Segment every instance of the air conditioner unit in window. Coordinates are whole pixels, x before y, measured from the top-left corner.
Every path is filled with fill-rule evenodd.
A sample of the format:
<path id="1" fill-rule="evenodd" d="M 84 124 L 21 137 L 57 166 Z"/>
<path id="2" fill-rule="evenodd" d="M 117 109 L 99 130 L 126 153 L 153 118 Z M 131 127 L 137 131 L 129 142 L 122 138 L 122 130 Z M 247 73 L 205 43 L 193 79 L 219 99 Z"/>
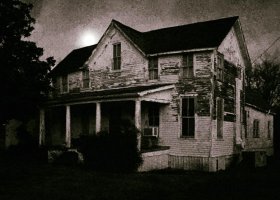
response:
<path id="1" fill-rule="evenodd" d="M 143 136 L 149 136 L 158 137 L 159 132 L 159 128 L 157 127 L 147 127 L 149 128 L 144 128 Z"/>

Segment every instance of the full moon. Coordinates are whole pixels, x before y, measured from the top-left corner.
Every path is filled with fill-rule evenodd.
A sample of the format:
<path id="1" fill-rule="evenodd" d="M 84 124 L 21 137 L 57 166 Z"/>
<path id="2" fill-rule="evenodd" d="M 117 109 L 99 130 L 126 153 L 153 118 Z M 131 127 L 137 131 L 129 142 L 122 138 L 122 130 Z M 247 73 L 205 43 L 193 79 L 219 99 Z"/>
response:
<path id="1" fill-rule="evenodd" d="M 83 46 L 87 46 L 95 44 L 98 42 L 97 39 L 96 35 L 91 31 L 86 31 L 88 32 L 84 32 L 81 37 L 80 42 L 81 45 Z"/>

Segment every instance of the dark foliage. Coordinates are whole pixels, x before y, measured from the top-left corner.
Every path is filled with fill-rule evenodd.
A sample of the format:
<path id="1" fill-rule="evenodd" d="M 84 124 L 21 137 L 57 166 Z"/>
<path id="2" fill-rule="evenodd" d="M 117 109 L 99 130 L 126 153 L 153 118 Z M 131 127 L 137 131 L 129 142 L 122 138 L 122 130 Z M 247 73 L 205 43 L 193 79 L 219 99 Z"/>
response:
<path id="1" fill-rule="evenodd" d="M 107 171 L 120 172 L 128 172 L 135 171 L 139 167 L 142 162 L 141 154 L 138 150 L 137 145 L 137 135 L 138 131 L 133 127 L 129 125 L 125 126 L 119 130 L 112 133 L 102 132 L 96 135 L 88 136 L 84 136 L 81 140 L 80 150 L 84 157 L 84 161 L 86 166 L 95 170 Z"/>
<path id="2" fill-rule="evenodd" d="M 0 54 L 0 79 L 1 89 L 0 110 L 0 122 L 2 123 L 12 118 L 25 119 L 29 116 L 35 114 L 38 105 L 43 98 L 47 95 L 50 88 L 50 80 L 47 74 L 55 62 L 53 58 L 49 57 L 44 61 L 39 58 L 43 55 L 43 49 L 37 47 L 35 43 L 27 40 L 26 37 L 30 36 L 35 20 L 31 17 L 30 12 L 32 8 L 32 5 L 23 3 L 18 0 L 1 0 L 0 3 Z"/>

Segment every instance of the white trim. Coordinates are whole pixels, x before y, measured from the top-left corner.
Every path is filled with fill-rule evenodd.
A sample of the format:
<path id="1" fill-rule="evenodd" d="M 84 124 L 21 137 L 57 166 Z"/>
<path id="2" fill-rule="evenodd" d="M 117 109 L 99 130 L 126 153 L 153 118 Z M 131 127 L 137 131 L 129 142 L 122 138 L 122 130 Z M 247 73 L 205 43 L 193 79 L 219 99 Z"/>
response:
<path id="1" fill-rule="evenodd" d="M 163 86 L 155 89 L 147 90 L 142 92 L 136 93 L 141 97 L 142 97 L 146 95 L 162 91 L 172 89 L 176 87 L 173 85 L 167 85 L 169 86 Z"/>
<path id="2" fill-rule="evenodd" d="M 218 47 L 214 47 L 210 48 L 204 48 L 192 49 L 188 50 L 172 51 L 159 53 L 151 54 L 147 54 L 147 57 L 159 56 L 162 55 L 177 54 L 183 53 L 194 52 L 205 51 L 216 50 L 217 48 Z"/>

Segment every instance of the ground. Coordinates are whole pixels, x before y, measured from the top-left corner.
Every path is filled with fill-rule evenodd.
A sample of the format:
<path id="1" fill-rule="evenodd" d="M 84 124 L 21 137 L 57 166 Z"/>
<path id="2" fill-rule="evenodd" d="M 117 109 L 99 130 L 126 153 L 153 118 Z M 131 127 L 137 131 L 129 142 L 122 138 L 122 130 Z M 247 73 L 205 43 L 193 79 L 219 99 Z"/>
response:
<path id="1" fill-rule="evenodd" d="M 105 199 L 119 199 L 123 200 L 130 199 L 146 200 L 151 199 L 224 199 L 267 199 L 280 199 L 280 192 L 279 188 L 280 184 L 280 165 L 275 165 L 264 168 L 246 170 L 238 168 L 233 170 L 215 173 L 197 172 L 191 172 L 172 170 L 157 171 L 145 173 L 129 173 L 125 174 L 96 172 L 79 167 L 67 166 L 58 166 L 47 164 L 29 164 L 21 162 L 0 162 L 0 200 L 25 199 L 31 200 L 34 199 L 46 200 L 45 199 L 57 200 L 70 199 L 84 200 Z"/>

